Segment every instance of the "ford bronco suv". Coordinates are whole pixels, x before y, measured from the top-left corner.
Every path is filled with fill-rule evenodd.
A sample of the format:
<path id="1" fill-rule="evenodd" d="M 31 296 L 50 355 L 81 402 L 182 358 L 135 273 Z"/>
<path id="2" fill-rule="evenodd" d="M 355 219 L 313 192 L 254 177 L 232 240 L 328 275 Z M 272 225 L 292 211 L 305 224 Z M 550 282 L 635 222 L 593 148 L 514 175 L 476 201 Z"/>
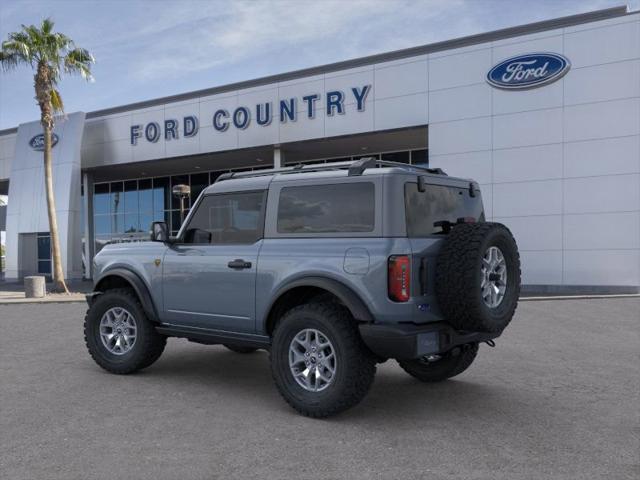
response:
<path id="1" fill-rule="evenodd" d="M 89 309 L 83 325 L 88 352 L 101 367 L 116 374 L 128 374 L 150 366 L 161 356 L 168 337 L 179 337 L 203 344 L 219 344 L 244 355 L 263 348 L 269 351 L 273 379 L 283 398 L 300 413 L 317 418 L 332 415 L 358 404 L 372 385 L 377 363 L 394 358 L 407 373 L 424 382 L 438 382 L 460 374 L 472 364 L 482 342 L 491 345 L 512 319 L 520 293 L 520 263 L 516 244 L 509 230 L 501 224 L 485 222 L 481 193 L 475 181 L 449 177 L 440 170 L 370 159 L 226 174 L 202 192 L 175 237 L 169 237 L 166 223 L 154 222 L 150 242 L 108 245 L 94 258 L 94 292 L 88 296 Z"/>

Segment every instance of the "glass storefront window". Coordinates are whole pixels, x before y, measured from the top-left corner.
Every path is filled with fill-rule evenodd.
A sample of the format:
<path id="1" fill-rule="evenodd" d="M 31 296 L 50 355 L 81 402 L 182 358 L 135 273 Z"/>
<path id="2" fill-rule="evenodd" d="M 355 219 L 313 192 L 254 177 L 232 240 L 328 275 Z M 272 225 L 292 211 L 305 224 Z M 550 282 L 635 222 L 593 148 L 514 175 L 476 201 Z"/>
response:
<path id="1" fill-rule="evenodd" d="M 94 229 L 96 235 L 104 235 L 112 233 L 111 232 L 110 220 L 111 221 L 110 215 L 94 215 Z"/>
<path id="2" fill-rule="evenodd" d="M 124 233 L 136 233 L 140 231 L 139 215 L 136 211 L 136 213 L 126 213 L 124 216 Z"/>
<path id="3" fill-rule="evenodd" d="M 149 214 L 153 212 L 153 200 L 152 179 L 143 179 L 138 181 L 138 188 L 139 210 L 142 213 L 149 213 Z"/>
<path id="4" fill-rule="evenodd" d="M 170 209 L 170 184 L 169 177 L 161 177 L 153 179 L 153 212 L 159 212 Z"/>
<path id="5" fill-rule="evenodd" d="M 380 158 L 383 160 L 396 162 L 410 164 L 410 151 L 402 151 L 404 152 L 399 152 L 383 153 Z"/>
<path id="6" fill-rule="evenodd" d="M 170 225 L 170 211 L 157 211 L 152 214 L 153 221 L 164 222 L 168 224 L 166 225 Z"/>
<path id="7" fill-rule="evenodd" d="M 151 225 L 154 220 L 154 216 L 150 213 L 146 214 L 147 213 L 141 213 L 139 218 L 139 222 L 140 230 L 143 233 L 149 233 L 151 229 Z"/>
<path id="8" fill-rule="evenodd" d="M 138 181 L 134 180 L 124 182 L 124 213 L 137 213 L 139 210 L 138 185 Z"/>
<path id="9" fill-rule="evenodd" d="M 123 182 L 112 182 L 110 185 L 110 213 L 115 216 L 124 212 L 123 197 Z"/>
<path id="10" fill-rule="evenodd" d="M 202 173 L 200 174 L 193 174 L 190 176 L 191 186 L 191 205 L 193 205 L 202 191 L 209 185 L 209 173 Z"/>
<path id="11" fill-rule="evenodd" d="M 124 233 L 124 214 L 115 214 L 115 213 L 111 215 L 111 233 L 117 233 L 119 234 Z"/>
<path id="12" fill-rule="evenodd" d="M 95 214 L 110 214 L 109 199 L 109 184 L 97 184 L 94 186 L 93 209 Z"/>
<path id="13" fill-rule="evenodd" d="M 415 150 L 411 152 L 411 163 L 416 165 L 428 166 L 429 161 L 428 160 L 428 152 L 427 148 L 422 150 Z"/>

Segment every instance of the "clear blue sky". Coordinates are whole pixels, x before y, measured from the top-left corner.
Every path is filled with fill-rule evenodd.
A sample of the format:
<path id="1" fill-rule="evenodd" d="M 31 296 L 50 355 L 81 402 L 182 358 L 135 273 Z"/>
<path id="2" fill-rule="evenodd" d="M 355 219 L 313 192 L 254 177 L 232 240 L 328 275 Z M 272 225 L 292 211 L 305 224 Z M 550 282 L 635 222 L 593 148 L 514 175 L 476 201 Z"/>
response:
<path id="1" fill-rule="evenodd" d="M 38 23 L 44 16 L 52 16 L 58 30 L 74 38 L 79 46 L 89 49 L 98 60 L 94 68 L 95 83 L 87 84 L 79 79 L 67 79 L 60 85 L 67 112 L 94 110 L 349 59 L 366 55 L 414 46 L 541 20 L 624 4 L 624 0 L 350 0 L 333 1 L 279 0 L 274 1 L 170 0 L 143 1 L 127 0 L 51 0 L 47 1 L 1 0 L 0 5 L 0 38 L 6 41 L 7 34 L 25 24 Z M 15 72 L 0 74 L 0 129 L 17 126 L 21 122 L 36 120 L 39 115 L 34 99 L 32 73 L 25 67 Z M 639 8 L 640 0 L 630 0 L 631 8 Z"/>

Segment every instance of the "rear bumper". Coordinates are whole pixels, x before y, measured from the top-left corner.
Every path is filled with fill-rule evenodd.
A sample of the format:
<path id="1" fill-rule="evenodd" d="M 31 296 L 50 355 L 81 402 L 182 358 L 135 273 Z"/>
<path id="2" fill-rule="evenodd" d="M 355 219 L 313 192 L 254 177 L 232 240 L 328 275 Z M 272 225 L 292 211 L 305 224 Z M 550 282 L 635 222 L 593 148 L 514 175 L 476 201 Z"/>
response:
<path id="1" fill-rule="evenodd" d="M 444 353 L 458 345 L 488 341 L 496 338 L 502 333 L 468 332 L 457 331 L 445 322 L 436 322 L 423 325 L 405 324 L 386 325 L 382 324 L 361 324 L 359 327 L 361 335 L 366 345 L 377 355 L 384 358 L 413 359 L 428 355 Z"/>

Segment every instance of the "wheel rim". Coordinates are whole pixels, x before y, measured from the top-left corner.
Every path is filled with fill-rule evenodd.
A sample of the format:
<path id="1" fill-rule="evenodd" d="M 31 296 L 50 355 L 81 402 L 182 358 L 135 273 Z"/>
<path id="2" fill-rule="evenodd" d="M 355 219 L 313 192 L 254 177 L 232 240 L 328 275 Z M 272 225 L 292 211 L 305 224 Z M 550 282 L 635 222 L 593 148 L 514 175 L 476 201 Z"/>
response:
<path id="1" fill-rule="evenodd" d="M 103 346 L 111 353 L 115 355 L 123 355 L 129 352 L 135 344 L 137 333 L 137 326 L 135 318 L 129 311 L 121 307 L 113 307 L 106 311 L 103 315 L 100 322 L 100 336 Z"/>
<path id="2" fill-rule="evenodd" d="M 490 308 L 495 308 L 500 305 L 504 298 L 507 284 L 507 274 L 506 261 L 503 254 L 499 248 L 495 246 L 490 246 L 483 256 L 481 274 L 481 290 L 484 303 Z"/>
<path id="3" fill-rule="evenodd" d="M 294 336 L 289 347 L 289 364 L 292 375 L 298 384 L 307 391 L 316 392 L 322 391 L 331 385 L 335 377 L 337 362 L 334 347 L 328 338 L 321 331 L 314 329 L 304 329 Z"/>

